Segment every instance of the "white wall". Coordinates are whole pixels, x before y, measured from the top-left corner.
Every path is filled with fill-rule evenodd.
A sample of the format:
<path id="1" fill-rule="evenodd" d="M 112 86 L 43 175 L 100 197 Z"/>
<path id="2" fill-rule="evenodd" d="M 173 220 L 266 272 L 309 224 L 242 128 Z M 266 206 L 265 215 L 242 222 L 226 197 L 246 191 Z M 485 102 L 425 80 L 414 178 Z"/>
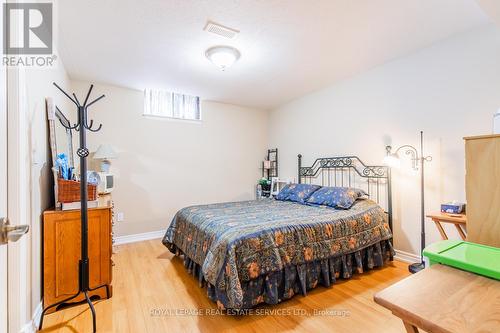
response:
<path id="1" fill-rule="evenodd" d="M 91 151 L 95 151 L 101 143 L 110 143 L 119 153 L 119 158 L 112 161 L 112 169 L 116 174 L 116 187 L 112 194 L 115 205 L 115 212 L 124 212 L 125 220 L 116 224 L 115 235 L 120 236 L 162 230 L 166 230 L 177 210 L 188 205 L 254 199 L 255 185 L 261 174 L 259 168 L 267 148 L 267 112 L 219 103 L 204 101 L 201 106 L 203 120 L 199 123 L 143 117 L 143 92 L 109 85 L 97 84 L 94 89 L 93 97 L 103 94 L 107 97 L 90 108 L 89 114 L 96 122 L 104 124 L 100 133 L 88 133 L 88 145 Z M 72 81 L 72 88 L 79 95 L 84 95 L 91 83 Z"/>
<path id="2" fill-rule="evenodd" d="M 270 146 L 280 148 L 280 172 L 283 177 L 296 178 L 296 155 L 301 152 L 304 156 L 304 165 L 310 164 L 314 158 L 333 155 L 356 154 L 369 164 L 380 164 L 385 154 L 384 145 L 391 144 L 397 146 L 408 143 L 418 147 L 419 130 L 425 130 L 426 151 L 434 158 L 428 165 L 426 181 L 426 212 L 438 211 L 440 203 L 452 200 L 465 200 L 464 177 L 464 149 L 462 136 L 491 133 L 492 115 L 500 106 L 500 30 L 491 24 L 451 38 L 403 58 L 391 62 L 343 82 L 305 96 L 270 112 Z M 407 164 L 394 175 L 395 248 L 412 253 L 419 253 L 419 185 L 417 176 L 411 175 Z M 428 238 L 427 243 L 441 239 L 434 225 L 427 221 Z M 450 235 L 457 236 L 453 229 L 448 229 Z"/>

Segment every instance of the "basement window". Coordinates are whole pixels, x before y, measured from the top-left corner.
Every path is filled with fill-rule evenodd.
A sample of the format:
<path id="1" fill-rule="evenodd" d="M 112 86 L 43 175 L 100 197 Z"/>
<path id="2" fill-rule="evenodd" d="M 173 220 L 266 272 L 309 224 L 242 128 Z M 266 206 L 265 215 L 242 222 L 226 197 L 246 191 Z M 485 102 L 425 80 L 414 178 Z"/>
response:
<path id="1" fill-rule="evenodd" d="M 175 119 L 201 121 L 200 98 L 197 96 L 186 95 L 160 90 L 146 89 L 144 92 L 144 115 L 146 116 L 161 117 Z"/>

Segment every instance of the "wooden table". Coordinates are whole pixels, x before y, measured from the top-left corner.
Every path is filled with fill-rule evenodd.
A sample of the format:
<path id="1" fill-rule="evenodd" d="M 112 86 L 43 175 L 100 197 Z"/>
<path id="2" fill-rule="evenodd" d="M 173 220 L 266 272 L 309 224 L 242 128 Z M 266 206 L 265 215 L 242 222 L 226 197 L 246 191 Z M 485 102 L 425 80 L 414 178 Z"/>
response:
<path id="1" fill-rule="evenodd" d="M 466 240 L 466 234 L 464 228 L 467 222 L 466 215 L 461 214 L 460 216 L 451 216 L 444 213 L 438 212 L 440 213 L 433 213 L 426 216 L 432 219 L 439 231 L 443 239 L 447 241 L 448 237 L 444 229 L 440 223 L 453 223 L 463 241 Z"/>
<path id="2" fill-rule="evenodd" d="M 413 275 L 381 291 L 374 296 L 375 302 L 392 311 L 393 314 L 402 319 L 407 332 L 417 333 L 420 328 L 430 333 L 471 332 L 495 333 L 500 332 L 500 281 L 484 277 L 447 266 L 436 264 Z"/>

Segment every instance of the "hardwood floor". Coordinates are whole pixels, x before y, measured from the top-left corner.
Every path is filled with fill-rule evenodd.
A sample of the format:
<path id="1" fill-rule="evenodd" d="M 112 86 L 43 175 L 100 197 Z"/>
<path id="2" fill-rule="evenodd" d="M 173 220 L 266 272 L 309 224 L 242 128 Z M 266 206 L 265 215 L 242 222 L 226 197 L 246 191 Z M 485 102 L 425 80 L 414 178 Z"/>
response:
<path id="1" fill-rule="evenodd" d="M 274 306 L 259 306 L 254 311 L 277 313 L 247 316 L 213 315 L 188 315 L 187 312 L 202 311 L 216 311 L 217 307 L 206 297 L 206 289 L 199 288 L 197 280 L 186 272 L 181 259 L 172 255 L 161 243 L 159 239 L 118 246 L 113 257 L 115 264 L 113 272 L 113 299 L 95 302 L 98 332 L 131 332 L 135 333 L 148 332 L 152 333 L 167 332 L 267 332 L 271 330 L 277 332 L 405 332 L 402 322 L 388 311 L 372 301 L 374 293 L 409 275 L 406 263 L 395 261 L 384 268 L 357 275 L 352 279 L 338 282 L 329 288 L 319 287 L 313 290 L 305 297 L 297 295 L 290 300 Z M 90 313 L 87 305 L 79 305 L 45 316 L 43 332 L 92 332 L 92 325 Z"/>

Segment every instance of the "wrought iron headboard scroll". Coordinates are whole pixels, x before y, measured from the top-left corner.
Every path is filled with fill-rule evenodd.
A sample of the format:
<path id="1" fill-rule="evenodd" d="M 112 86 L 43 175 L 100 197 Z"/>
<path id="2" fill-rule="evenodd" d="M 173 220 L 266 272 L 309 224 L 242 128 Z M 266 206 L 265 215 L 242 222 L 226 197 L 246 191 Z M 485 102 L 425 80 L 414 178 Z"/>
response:
<path id="1" fill-rule="evenodd" d="M 347 156 L 324 158 L 317 158 L 311 166 L 302 166 L 302 155 L 298 154 L 298 183 L 307 183 L 325 186 L 354 187 L 361 187 L 359 183 L 366 182 L 364 190 L 369 194 L 370 198 L 385 208 L 388 214 L 388 221 L 392 231 L 392 204 L 391 175 L 390 168 L 386 166 L 374 165 L 367 165 L 356 156 Z M 385 192 L 386 196 L 381 196 L 381 191 Z"/>

